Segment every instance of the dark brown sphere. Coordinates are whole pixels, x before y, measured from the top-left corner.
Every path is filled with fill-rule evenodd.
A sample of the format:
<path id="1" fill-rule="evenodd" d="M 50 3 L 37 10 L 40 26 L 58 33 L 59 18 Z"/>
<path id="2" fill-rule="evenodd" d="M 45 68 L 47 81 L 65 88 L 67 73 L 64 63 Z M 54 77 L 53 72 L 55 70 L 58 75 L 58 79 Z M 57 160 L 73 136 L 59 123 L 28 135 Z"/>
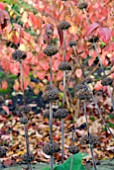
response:
<path id="1" fill-rule="evenodd" d="M 23 161 L 27 163 L 28 161 L 29 163 L 32 162 L 34 159 L 34 155 L 31 153 L 29 153 L 29 155 L 26 153 L 23 155 L 22 156 Z"/>
<path id="2" fill-rule="evenodd" d="M 88 6 L 87 2 L 81 2 L 78 4 L 78 8 L 82 10 L 82 9 L 86 9 Z"/>
<path id="3" fill-rule="evenodd" d="M 79 152 L 79 148 L 76 146 L 70 146 L 69 148 L 69 152 L 73 154 L 75 154 Z"/>
<path id="4" fill-rule="evenodd" d="M 58 67 L 58 69 L 63 71 L 68 70 L 68 71 L 72 70 L 71 64 L 68 62 L 61 62 Z"/>
<path id="5" fill-rule="evenodd" d="M 114 80 L 109 77 L 105 78 L 101 81 L 101 83 L 104 87 L 105 86 L 112 85 L 113 81 Z"/>
<path id="6" fill-rule="evenodd" d="M 67 28 L 71 27 L 70 23 L 64 20 L 65 21 L 61 21 L 58 26 L 59 29 L 64 30 L 69 29 Z"/>
<path id="7" fill-rule="evenodd" d="M 54 118 L 59 118 L 60 119 L 64 118 L 68 116 L 69 112 L 67 109 L 63 108 L 59 108 L 56 112 L 53 113 Z"/>
<path id="8" fill-rule="evenodd" d="M 26 53 L 25 52 L 20 50 L 17 50 L 12 53 L 12 58 L 15 60 L 20 62 L 26 58 Z"/>
<path id="9" fill-rule="evenodd" d="M 43 97 L 44 101 L 49 102 L 54 101 L 58 99 L 59 99 L 59 93 L 57 88 L 55 87 L 54 87 L 50 89 L 45 91 L 43 94 Z"/>
<path id="10" fill-rule="evenodd" d="M 54 45 L 49 45 L 43 50 L 44 54 L 46 54 L 47 56 L 51 56 L 50 57 L 54 55 L 58 52 L 58 48 Z"/>
<path id="11" fill-rule="evenodd" d="M 43 152 L 48 155 L 53 155 L 55 153 L 60 151 L 60 149 L 59 145 L 55 142 L 51 143 L 53 144 L 49 143 L 46 143 L 43 148 Z"/>

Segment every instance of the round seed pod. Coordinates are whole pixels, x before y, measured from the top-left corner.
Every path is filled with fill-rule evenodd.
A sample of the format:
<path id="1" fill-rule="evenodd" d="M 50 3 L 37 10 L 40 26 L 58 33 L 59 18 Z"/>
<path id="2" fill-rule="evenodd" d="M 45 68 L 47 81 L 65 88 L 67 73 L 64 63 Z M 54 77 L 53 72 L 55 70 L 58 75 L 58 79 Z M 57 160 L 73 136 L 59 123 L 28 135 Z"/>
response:
<path id="1" fill-rule="evenodd" d="M 57 47 L 54 45 L 49 45 L 43 50 L 44 54 L 46 54 L 47 56 L 51 56 L 50 57 L 56 54 L 58 51 Z"/>
<path id="2" fill-rule="evenodd" d="M 53 142 L 52 144 L 48 143 L 45 144 L 43 148 L 43 152 L 48 155 L 53 155 L 55 153 L 60 151 L 59 145 L 57 143 Z"/>
<path id="3" fill-rule="evenodd" d="M 77 45 L 77 41 L 70 41 L 69 44 L 70 47 L 76 46 Z"/>
<path id="4" fill-rule="evenodd" d="M 80 141 L 81 144 L 91 144 L 94 148 L 98 143 L 98 137 L 95 135 L 90 134 L 90 140 L 88 139 L 88 135 L 87 134 L 83 136 Z"/>
<path id="5" fill-rule="evenodd" d="M 68 71 L 72 70 L 71 64 L 68 62 L 61 62 L 58 67 L 58 69 L 63 71 L 68 70 Z"/>
<path id="6" fill-rule="evenodd" d="M 4 146 L 0 146 L 0 157 L 2 157 L 6 155 L 6 150 Z"/>
<path id="7" fill-rule="evenodd" d="M 22 156 L 23 161 L 27 163 L 28 161 L 29 163 L 32 162 L 34 159 L 34 155 L 31 153 L 29 153 L 29 155 L 26 153 L 23 155 Z"/>
<path id="8" fill-rule="evenodd" d="M 69 29 L 67 28 L 71 27 L 70 23 L 64 20 L 65 21 L 61 21 L 58 26 L 59 29 L 64 30 Z"/>
<path id="9" fill-rule="evenodd" d="M 99 41 L 99 37 L 97 36 L 95 36 L 90 38 L 89 37 L 88 42 L 93 43 Z"/>
<path id="10" fill-rule="evenodd" d="M 24 125 L 28 123 L 28 119 L 25 115 L 23 118 L 22 116 L 20 120 L 21 124 L 25 124 Z"/>
<path id="11" fill-rule="evenodd" d="M 80 100 L 90 100 L 92 98 L 92 94 L 91 91 L 90 91 L 87 89 L 81 89 L 77 91 L 76 94 L 77 98 Z"/>
<path id="12" fill-rule="evenodd" d="M 78 8 L 82 10 L 82 9 L 86 9 L 88 6 L 87 2 L 81 2 L 78 4 Z"/>
<path id="13" fill-rule="evenodd" d="M 59 93 L 57 88 L 55 87 L 51 88 L 53 89 L 47 90 L 43 93 L 43 97 L 44 101 L 49 102 L 59 99 Z"/>
<path id="14" fill-rule="evenodd" d="M 0 94 L 0 103 L 1 105 L 4 101 L 3 95 L 2 97 Z"/>
<path id="15" fill-rule="evenodd" d="M 19 112 L 22 113 L 22 112 L 26 114 L 27 114 L 31 111 L 31 107 L 29 106 L 24 105 L 19 107 Z"/>
<path id="16" fill-rule="evenodd" d="M 60 119 L 64 118 L 68 116 L 69 112 L 67 109 L 63 108 L 59 108 L 56 112 L 53 113 L 54 118 L 59 118 Z"/>
<path id="17" fill-rule="evenodd" d="M 75 154 L 79 152 L 79 148 L 76 146 L 70 146 L 68 150 L 69 150 L 70 153 Z"/>
<path id="18" fill-rule="evenodd" d="M 112 85 L 113 81 L 110 77 L 106 77 L 108 78 L 104 78 L 101 82 L 102 85 L 105 86 Z"/>
<path id="19" fill-rule="evenodd" d="M 25 59 L 26 57 L 26 53 L 25 52 L 20 50 L 17 50 L 12 53 L 12 58 L 15 60 L 20 62 L 20 61 Z"/>

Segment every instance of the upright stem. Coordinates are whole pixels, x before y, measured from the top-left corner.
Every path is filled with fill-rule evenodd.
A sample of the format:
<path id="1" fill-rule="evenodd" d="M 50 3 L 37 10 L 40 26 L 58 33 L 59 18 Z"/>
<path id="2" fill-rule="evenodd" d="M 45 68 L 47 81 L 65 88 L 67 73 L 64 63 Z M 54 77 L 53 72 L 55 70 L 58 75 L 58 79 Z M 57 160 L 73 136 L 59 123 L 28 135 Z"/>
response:
<path id="1" fill-rule="evenodd" d="M 89 142 L 90 150 L 92 158 L 93 164 L 93 166 L 94 170 L 97 170 L 95 161 L 93 152 L 93 148 L 91 144 L 90 143 L 90 135 L 88 121 L 87 117 L 86 104 L 86 99 L 84 102 L 84 113 L 86 120 L 87 133 Z"/>
<path id="2" fill-rule="evenodd" d="M 64 161 L 64 121 L 65 120 L 61 119 L 61 124 L 62 138 L 62 164 Z M 63 89 L 64 89 L 63 94 L 62 105 L 64 109 L 65 102 L 66 90 L 66 71 L 64 71 L 63 80 Z M 64 47 L 63 45 L 64 51 L 64 63 L 66 60 L 66 35 L 64 30 L 64 45 L 63 43 Z"/>
<path id="3" fill-rule="evenodd" d="M 23 96 L 23 102 L 25 106 L 25 97 L 24 84 L 24 78 L 23 71 L 22 60 L 20 63 L 20 71 L 21 83 L 22 87 L 20 88 L 22 88 Z"/>
<path id="4" fill-rule="evenodd" d="M 24 85 L 24 78 L 23 73 L 22 60 L 20 63 L 20 70 L 21 82 L 22 86 L 23 98 L 23 102 L 25 106 L 25 98 Z M 27 155 L 31 154 L 30 153 L 29 144 L 28 129 L 28 126 L 26 125 L 24 125 L 24 129 L 25 135 L 26 145 Z M 27 162 L 28 168 L 30 170 L 32 170 L 31 163 L 29 161 Z"/>
<path id="5" fill-rule="evenodd" d="M 52 85 L 52 57 L 50 57 L 50 85 Z"/>
<path id="6" fill-rule="evenodd" d="M 53 144 L 52 129 L 52 123 L 53 115 L 52 106 L 52 102 L 50 102 L 50 108 L 49 121 L 50 135 L 50 144 Z M 52 57 L 50 57 L 50 85 L 52 85 Z M 53 153 L 50 157 L 50 169 L 53 170 L 54 160 L 54 158 Z"/>

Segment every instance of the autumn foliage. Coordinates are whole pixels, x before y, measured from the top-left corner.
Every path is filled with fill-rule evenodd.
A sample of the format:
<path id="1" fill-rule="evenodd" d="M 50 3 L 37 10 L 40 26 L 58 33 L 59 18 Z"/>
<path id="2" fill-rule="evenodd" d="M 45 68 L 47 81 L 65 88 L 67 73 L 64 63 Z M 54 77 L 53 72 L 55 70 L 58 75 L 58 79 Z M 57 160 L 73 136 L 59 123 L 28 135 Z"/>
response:
<path id="1" fill-rule="evenodd" d="M 26 51 L 27 57 L 23 63 L 24 73 L 25 78 L 26 82 L 25 89 L 29 83 L 34 88 L 34 84 L 30 82 L 29 74 L 32 74 L 36 78 L 40 80 L 39 88 L 44 84 L 49 81 L 49 58 L 43 54 L 43 50 L 50 39 L 48 30 L 53 32 L 53 38 L 55 42 L 59 48 L 59 53 L 53 57 L 53 73 L 54 71 L 53 79 L 55 83 L 58 81 L 60 82 L 63 76 L 61 71 L 58 71 L 58 66 L 63 59 L 63 33 L 58 30 L 57 26 L 60 21 L 64 20 L 68 21 L 72 25 L 69 29 L 66 34 L 67 44 L 67 55 L 66 59 L 73 64 L 75 61 L 75 68 L 74 73 L 72 76 L 79 79 L 82 75 L 81 70 L 77 61 L 79 59 L 81 64 L 89 56 L 88 62 L 88 66 L 92 66 L 98 55 L 99 54 L 104 67 L 111 66 L 113 66 L 114 62 L 113 56 L 114 54 L 114 42 L 113 38 L 114 34 L 113 21 L 113 4 L 111 1 L 105 0 L 101 2 L 98 1 L 94 2 L 86 1 L 88 5 L 86 9 L 83 10 L 79 9 L 79 2 L 74 0 L 62 1 L 63 0 L 53 1 L 29 1 L 13 1 L 8 4 L 3 0 L 0 4 L 0 28 L 1 40 L 0 47 L 1 51 L 0 56 L 0 63 L 1 67 L 5 70 L 7 74 L 11 72 L 16 75 L 20 73 L 19 63 L 12 59 L 12 54 L 16 48 Z M 94 48 L 89 40 L 89 38 L 98 36 L 99 40 L 97 43 L 97 51 L 94 50 Z M 77 41 L 76 50 L 77 55 L 76 57 L 72 49 L 68 45 L 71 40 Z M 14 90 L 19 90 L 20 86 L 19 80 L 17 79 L 14 84 Z M 5 85 L 1 85 L 5 88 L 7 83 L 5 81 Z M 109 75 L 113 78 L 114 74 Z M 112 72 L 114 68 L 110 67 Z M 29 3 L 27 7 L 26 3 Z"/>

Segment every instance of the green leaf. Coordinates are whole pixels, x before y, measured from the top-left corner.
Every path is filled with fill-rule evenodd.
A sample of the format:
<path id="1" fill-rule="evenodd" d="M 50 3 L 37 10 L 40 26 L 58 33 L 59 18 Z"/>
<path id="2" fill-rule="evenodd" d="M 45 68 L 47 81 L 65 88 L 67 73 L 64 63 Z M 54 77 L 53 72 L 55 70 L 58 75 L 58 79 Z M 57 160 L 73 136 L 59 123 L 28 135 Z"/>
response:
<path id="1" fill-rule="evenodd" d="M 83 168 L 82 170 L 84 170 L 84 168 L 82 165 L 82 158 L 86 156 L 88 154 L 84 154 L 80 152 L 74 155 L 72 170 L 81 170 L 81 168 Z M 58 166 L 53 169 L 55 170 L 70 170 L 70 164 L 73 157 L 71 155 L 63 164 L 59 165 Z"/>

